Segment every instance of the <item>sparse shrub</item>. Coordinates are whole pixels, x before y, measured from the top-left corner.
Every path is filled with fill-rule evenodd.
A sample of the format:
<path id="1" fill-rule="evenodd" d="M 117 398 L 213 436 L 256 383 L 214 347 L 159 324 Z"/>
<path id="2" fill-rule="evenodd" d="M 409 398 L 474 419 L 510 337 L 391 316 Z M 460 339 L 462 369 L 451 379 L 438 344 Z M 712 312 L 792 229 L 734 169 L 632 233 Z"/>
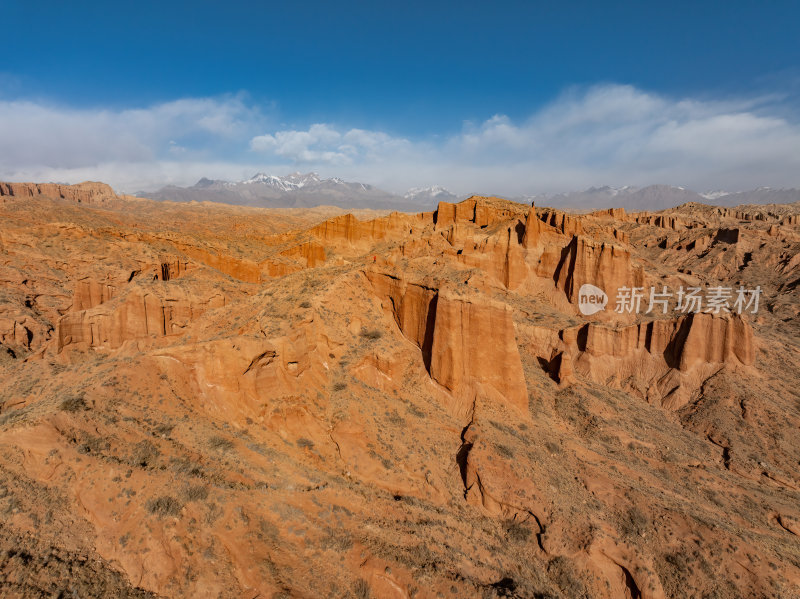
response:
<path id="1" fill-rule="evenodd" d="M 303 448 L 313 448 L 314 446 L 314 442 L 306 438 L 300 437 L 302 438 L 297 439 L 296 444 L 298 447 Z"/>
<path id="2" fill-rule="evenodd" d="M 155 436 L 164 437 L 168 437 L 171 433 L 174 428 L 174 425 L 165 423 L 156 426 L 152 431 Z"/>
<path id="3" fill-rule="evenodd" d="M 23 417 L 26 412 L 26 407 L 21 409 L 13 410 L 13 409 L 2 414 L 0 414 L 0 425 L 11 424 L 23 419 Z"/>
<path id="4" fill-rule="evenodd" d="M 161 496 L 159 497 L 148 500 L 145 507 L 149 513 L 156 515 L 160 518 L 167 516 L 176 516 L 180 513 L 182 506 L 180 502 L 175 498 L 171 496 Z"/>
<path id="5" fill-rule="evenodd" d="M 501 444 L 496 444 L 495 446 L 498 453 L 502 456 L 508 459 L 512 458 L 514 454 L 513 451 L 506 446 Z"/>
<path id="6" fill-rule="evenodd" d="M 427 414 L 421 410 L 417 408 L 413 405 L 409 405 L 408 408 L 409 413 L 418 418 L 424 418 Z"/>
<path id="7" fill-rule="evenodd" d="M 362 328 L 360 334 L 364 338 L 370 340 L 376 340 L 382 337 L 382 331 L 378 329 L 372 329 Z"/>
<path id="8" fill-rule="evenodd" d="M 209 440 L 209 446 L 213 449 L 221 451 L 226 451 L 230 450 L 234 447 L 234 443 L 230 440 L 223 437 L 217 436 L 212 436 Z"/>
<path id="9" fill-rule="evenodd" d="M 517 542 L 524 542 L 529 539 L 531 532 L 530 528 L 523 522 L 515 520 L 513 520 L 506 525 L 506 532 L 510 540 Z"/>
<path id="10" fill-rule="evenodd" d="M 84 434 L 83 437 L 83 442 L 78 445 L 77 450 L 79 454 L 99 454 L 110 449 L 110 444 L 108 441 L 92 435 Z"/>
<path id="11" fill-rule="evenodd" d="M 386 411 L 387 420 L 392 424 L 398 426 L 405 425 L 405 421 L 399 414 L 395 409 L 391 412 Z"/>
<path id="12" fill-rule="evenodd" d="M 649 528 L 650 522 L 645 514 L 635 506 L 633 506 L 621 517 L 621 531 L 627 536 L 635 536 L 640 535 Z"/>
<path id="13" fill-rule="evenodd" d="M 172 457 L 170 460 L 170 468 L 175 471 L 182 474 L 188 474 L 188 475 L 200 478 L 205 478 L 206 476 L 198 464 L 185 457 Z"/>
<path id="14" fill-rule="evenodd" d="M 145 440 L 140 442 L 134 447 L 133 462 L 136 465 L 143 468 L 152 467 L 155 463 L 160 454 L 159 450 L 152 442 Z"/>
<path id="15" fill-rule="evenodd" d="M 311 306 L 310 302 L 306 301 L 304 301 L 299 304 L 300 309 L 301 308 L 310 308 Z"/>
<path id="16" fill-rule="evenodd" d="M 202 485 L 193 485 L 185 488 L 183 495 L 187 501 L 200 501 L 204 500 L 208 498 L 209 492 L 207 487 Z"/>
<path id="17" fill-rule="evenodd" d="M 334 383 L 333 388 L 334 391 L 341 391 L 347 388 L 347 384 L 341 381 L 339 382 Z"/>
<path id="18" fill-rule="evenodd" d="M 205 517 L 205 521 L 209 524 L 213 524 L 217 520 L 224 514 L 224 510 L 220 506 L 213 502 L 209 502 L 207 506 L 208 507 L 208 511 Z"/>
<path id="19" fill-rule="evenodd" d="M 356 580 L 353 588 L 353 592 L 356 599 L 370 599 L 371 593 L 369 585 L 365 579 L 361 578 Z"/>
<path id="20" fill-rule="evenodd" d="M 79 395 L 75 395 L 67 398 L 62 401 L 60 405 L 60 409 L 67 412 L 74 413 L 80 411 L 87 410 L 88 408 L 85 401 L 83 396 Z"/>
<path id="21" fill-rule="evenodd" d="M 558 586 L 565 596 L 570 597 L 587 597 L 585 586 L 578 576 L 578 571 L 571 559 L 559 556 L 550 561 L 547 566 L 547 572 L 550 577 Z"/>
<path id="22" fill-rule="evenodd" d="M 551 441 L 546 441 L 545 446 L 551 454 L 560 454 L 561 452 L 561 447 L 557 444 Z"/>

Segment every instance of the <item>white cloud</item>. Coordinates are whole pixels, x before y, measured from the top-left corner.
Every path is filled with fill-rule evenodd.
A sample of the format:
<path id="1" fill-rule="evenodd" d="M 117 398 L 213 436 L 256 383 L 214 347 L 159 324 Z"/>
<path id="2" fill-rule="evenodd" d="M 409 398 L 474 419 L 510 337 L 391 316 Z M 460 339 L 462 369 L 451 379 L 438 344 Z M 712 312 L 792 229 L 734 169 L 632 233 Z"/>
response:
<path id="1" fill-rule="evenodd" d="M 299 164 L 350 165 L 358 162 L 379 160 L 385 155 L 400 151 L 411 146 L 407 140 L 393 137 L 383 132 L 358 129 L 351 129 L 341 133 L 328 124 L 313 124 L 306 131 L 284 130 L 271 134 L 260 135 L 251 139 L 250 147 L 253 151 L 265 154 L 271 154 L 288 159 Z"/>
<path id="2" fill-rule="evenodd" d="M 299 168 L 376 184 L 398 192 L 413 186 L 441 183 L 456 191 L 513 194 L 582 189 L 591 185 L 670 183 L 701 190 L 714 188 L 743 189 L 761 185 L 800 186 L 800 122 L 787 115 L 779 98 L 769 96 L 722 101 L 692 98 L 674 99 L 619 84 L 569 90 L 521 122 L 498 113 L 479 124 L 466 123 L 458 134 L 442 139 L 433 137 L 415 140 L 381 131 L 341 127 L 325 122 L 297 128 L 270 128 L 267 116 L 240 97 L 185 99 L 140 109 L 91 111 L 59 108 L 32 102 L 0 102 L 0 177 L 74 181 L 82 178 L 103 179 L 126 190 L 150 188 L 167 183 L 190 184 L 200 177 L 241 179 L 260 169 L 283 173 Z"/>
<path id="3" fill-rule="evenodd" d="M 224 98 L 181 99 L 144 108 L 115 110 L 75 109 L 28 101 L 0 101 L 0 161 L 5 171 L 27 167 L 48 167 L 56 169 L 77 169 L 107 162 L 156 162 L 177 146 L 184 147 L 188 156 L 207 155 L 215 148 L 236 144 L 254 128 L 264 126 L 265 120 L 259 110 L 249 106 L 238 95 Z"/>

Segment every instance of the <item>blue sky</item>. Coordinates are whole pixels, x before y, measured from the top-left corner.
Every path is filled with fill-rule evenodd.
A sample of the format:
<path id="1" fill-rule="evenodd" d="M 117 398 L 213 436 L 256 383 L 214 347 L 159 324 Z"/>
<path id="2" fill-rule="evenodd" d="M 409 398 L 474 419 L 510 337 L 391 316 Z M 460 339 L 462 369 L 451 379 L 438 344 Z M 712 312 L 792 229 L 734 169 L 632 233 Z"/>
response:
<path id="1" fill-rule="evenodd" d="M 4 47 L 0 64 L 0 177 L 64 180 L 104 179 L 127 191 L 156 187 L 167 182 L 187 184 L 202 176 L 230 178 L 248 177 L 253 169 L 281 172 L 312 170 L 373 183 L 395 190 L 441 182 L 457 191 L 488 191 L 511 194 L 579 189 L 589 185 L 667 183 L 703 188 L 746 188 L 761 185 L 800 186 L 800 44 L 797 40 L 798 2 L 496 2 L 492 4 L 472 2 L 315 2 L 268 4 L 231 1 L 104 3 L 89 1 L 35 3 L 3 0 Z"/>

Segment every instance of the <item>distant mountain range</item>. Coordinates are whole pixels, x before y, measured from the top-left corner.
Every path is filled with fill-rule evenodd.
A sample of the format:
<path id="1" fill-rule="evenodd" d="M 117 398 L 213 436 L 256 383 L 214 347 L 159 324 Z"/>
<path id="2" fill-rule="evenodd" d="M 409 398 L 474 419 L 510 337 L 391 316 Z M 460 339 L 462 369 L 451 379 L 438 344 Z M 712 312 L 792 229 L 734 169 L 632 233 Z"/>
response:
<path id="1" fill-rule="evenodd" d="M 305 174 L 294 173 L 284 176 L 258 173 L 249 179 L 237 182 L 233 182 L 203 178 L 191 187 L 168 186 L 152 193 L 142 192 L 136 195 L 159 200 L 184 201 L 208 201 L 250 206 L 277 208 L 296 207 L 313 207 L 323 205 L 332 205 L 348 208 L 367 208 L 415 211 L 432 209 L 439 201 L 459 201 L 458 197 L 441 187 L 415 188 L 408 191 L 403 197 L 363 183 L 347 182 L 337 177 L 324 179 L 314 172 Z"/>
<path id="2" fill-rule="evenodd" d="M 622 207 L 629 211 L 649 210 L 654 211 L 663 210 L 690 202 L 729 206 L 748 204 L 792 203 L 800 201 L 800 189 L 776 189 L 764 187 L 749 191 L 734 192 L 718 191 L 699 193 L 685 188 L 665 185 L 652 185 L 640 188 L 628 186 L 617 188 L 607 186 L 603 187 L 593 187 L 584 191 L 550 195 L 526 196 L 517 200 L 522 201 L 534 201 L 538 204 L 576 210 L 588 210 L 611 207 Z"/>
<path id="3" fill-rule="evenodd" d="M 233 182 L 203 178 L 191 187 L 167 186 L 155 192 L 141 192 L 136 195 L 159 200 L 184 201 L 208 201 L 250 206 L 277 208 L 334 205 L 348 209 L 367 208 L 408 211 L 433 210 L 440 201 L 457 202 L 469 196 L 459 196 L 440 186 L 413 188 L 403 195 L 394 194 L 364 183 L 348 182 L 336 177 L 323 179 L 316 173 L 295 173 L 283 176 L 259 173 L 247 180 Z M 593 187 L 584 191 L 545 195 L 522 196 L 508 198 L 525 203 L 534 201 L 539 205 L 575 210 L 589 210 L 612 207 L 624 207 L 627 211 L 648 210 L 662 210 L 690 202 L 704 203 L 727 206 L 746 204 L 792 203 L 800 201 L 800 189 L 776 189 L 764 187 L 749 191 L 734 192 L 718 191 L 700 193 L 680 187 L 664 185 L 652 185 L 644 187 Z"/>

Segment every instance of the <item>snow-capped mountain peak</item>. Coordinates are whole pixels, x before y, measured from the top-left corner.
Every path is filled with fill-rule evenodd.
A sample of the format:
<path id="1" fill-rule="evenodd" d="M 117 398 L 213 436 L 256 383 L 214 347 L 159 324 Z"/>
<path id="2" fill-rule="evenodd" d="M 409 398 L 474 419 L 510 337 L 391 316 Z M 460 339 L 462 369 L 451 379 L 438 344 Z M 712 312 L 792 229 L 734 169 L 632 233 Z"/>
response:
<path id="1" fill-rule="evenodd" d="M 725 196 L 730 195 L 730 192 L 722 190 L 716 190 L 699 194 L 704 198 L 712 201 Z"/>
<path id="2" fill-rule="evenodd" d="M 259 172 L 249 179 L 239 182 L 246 185 L 255 184 L 262 184 L 283 191 L 289 191 L 299 189 L 311 183 L 318 183 L 321 181 L 318 174 L 313 172 L 304 174 L 298 172 L 292 173 L 283 177 Z"/>
<path id="3" fill-rule="evenodd" d="M 409 189 L 404 196 L 404 198 L 409 199 L 420 196 L 435 197 L 444 195 L 451 196 L 453 194 L 443 187 L 438 185 L 414 188 Z"/>
<path id="4" fill-rule="evenodd" d="M 595 194 L 600 194 L 612 197 L 615 197 L 621 194 L 625 194 L 635 192 L 638 188 L 628 185 L 620 187 L 614 187 L 607 185 L 600 187 L 591 187 L 584 193 Z"/>
<path id="5" fill-rule="evenodd" d="M 434 206 L 442 201 L 453 202 L 459 201 L 460 198 L 442 186 L 437 185 L 426 187 L 417 187 L 409 189 L 404 195 L 403 199 L 425 207 Z"/>

